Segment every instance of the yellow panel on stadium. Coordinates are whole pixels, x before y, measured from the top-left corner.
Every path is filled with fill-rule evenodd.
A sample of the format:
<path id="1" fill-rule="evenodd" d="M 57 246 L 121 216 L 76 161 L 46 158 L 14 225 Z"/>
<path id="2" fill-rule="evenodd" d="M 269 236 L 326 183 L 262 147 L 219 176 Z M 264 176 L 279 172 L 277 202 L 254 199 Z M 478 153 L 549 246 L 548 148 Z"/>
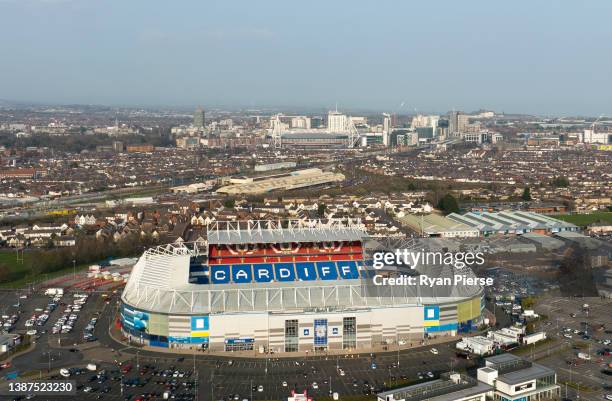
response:
<path id="1" fill-rule="evenodd" d="M 480 316 L 481 306 L 481 302 L 480 298 L 476 298 L 457 304 L 457 320 L 460 322 L 465 322 L 476 318 Z"/>

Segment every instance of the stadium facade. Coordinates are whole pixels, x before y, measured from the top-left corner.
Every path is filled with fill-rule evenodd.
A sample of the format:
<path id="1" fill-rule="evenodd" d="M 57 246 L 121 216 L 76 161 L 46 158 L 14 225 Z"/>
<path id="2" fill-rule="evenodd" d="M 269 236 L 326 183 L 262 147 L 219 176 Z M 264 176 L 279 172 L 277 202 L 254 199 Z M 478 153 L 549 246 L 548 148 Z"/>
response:
<path id="1" fill-rule="evenodd" d="M 207 244 L 169 244 L 146 250 L 136 264 L 121 296 L 120 319 L 123 334 L 131 341 L 164 348 L 207 348 L 213 351 L 264 350 L 268 353 L 366 349 L 385 344 L 418 342 L 426 336 L 445 334 L 452 335 L 474 329 L 481 319 L 483 287 L 455 286 L 446 290 L 419 286 L 378 287 L 373 290 L 365 284 L 375 271 L 367 265 L 366 236 L 359 221 L 346 221 L 216 222 L 208 226 Z M 431 266 L 426 268 L 430 277 L 452 277 L 454 271 L 448 266 Z"/>

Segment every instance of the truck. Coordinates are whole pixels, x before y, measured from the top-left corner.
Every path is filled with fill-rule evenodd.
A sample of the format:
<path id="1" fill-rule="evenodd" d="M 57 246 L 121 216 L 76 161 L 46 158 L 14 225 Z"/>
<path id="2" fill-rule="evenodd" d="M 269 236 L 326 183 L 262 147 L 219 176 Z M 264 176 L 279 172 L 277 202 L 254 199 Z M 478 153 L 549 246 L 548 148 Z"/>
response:
<path id="1" fill-rule="evenodd" d="M 52 296 L 57 296 L 55 295 L 63 296 L 64 292 L 63 288 L 47 288 L 45 291 L 45 295 Z"/>
<path id="2" fill-rule="evenodd" d="M 584 353 L 580 352 L 581 353 L 577 353 L 579 354 L 577 355 L 579 359 L 586 360 L 590 360 L 591 358 L 589 354 Z"/>
<path id="3" fill-rule="evenodd" d="M 522 342 L 527 345 L 535 343 L 539 341 L 547 339 L 546 338 L 546 332 L 542 331 L 543 332 L 532 333 L 534 334 L 527 335 L 522 338 Z"/>

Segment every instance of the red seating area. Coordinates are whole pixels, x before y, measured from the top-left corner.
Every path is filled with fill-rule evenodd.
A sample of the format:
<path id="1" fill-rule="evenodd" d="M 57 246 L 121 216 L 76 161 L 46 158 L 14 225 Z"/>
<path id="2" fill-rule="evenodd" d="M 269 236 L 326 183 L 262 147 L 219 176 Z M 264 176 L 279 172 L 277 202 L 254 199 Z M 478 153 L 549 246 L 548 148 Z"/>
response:
<path id="1" fill-rule="evenodd" d="M 250 245 L 242 249 L 237 245 L 211 245 L 209 248 L 209 264 L 267 263 L 290 262 L 323 261 L 332 261 L 361 260 L 363 248 L 361 242 L 336 242 L 332 243 L 313 243 L 291 244 L 259 244 L 256 246 Z"/>

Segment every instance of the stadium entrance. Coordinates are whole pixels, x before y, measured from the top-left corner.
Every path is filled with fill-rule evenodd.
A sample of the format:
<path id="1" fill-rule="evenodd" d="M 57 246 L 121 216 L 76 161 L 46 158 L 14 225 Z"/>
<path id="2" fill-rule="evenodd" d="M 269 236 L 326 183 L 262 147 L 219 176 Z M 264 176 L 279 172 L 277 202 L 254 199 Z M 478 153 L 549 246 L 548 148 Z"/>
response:
<path id="1" fill-rule="evenodd" d="M 229 338 L 225 340 L 225 352 L 244 351 L 252 351 L 254 348 L 254 338 Z"/>

